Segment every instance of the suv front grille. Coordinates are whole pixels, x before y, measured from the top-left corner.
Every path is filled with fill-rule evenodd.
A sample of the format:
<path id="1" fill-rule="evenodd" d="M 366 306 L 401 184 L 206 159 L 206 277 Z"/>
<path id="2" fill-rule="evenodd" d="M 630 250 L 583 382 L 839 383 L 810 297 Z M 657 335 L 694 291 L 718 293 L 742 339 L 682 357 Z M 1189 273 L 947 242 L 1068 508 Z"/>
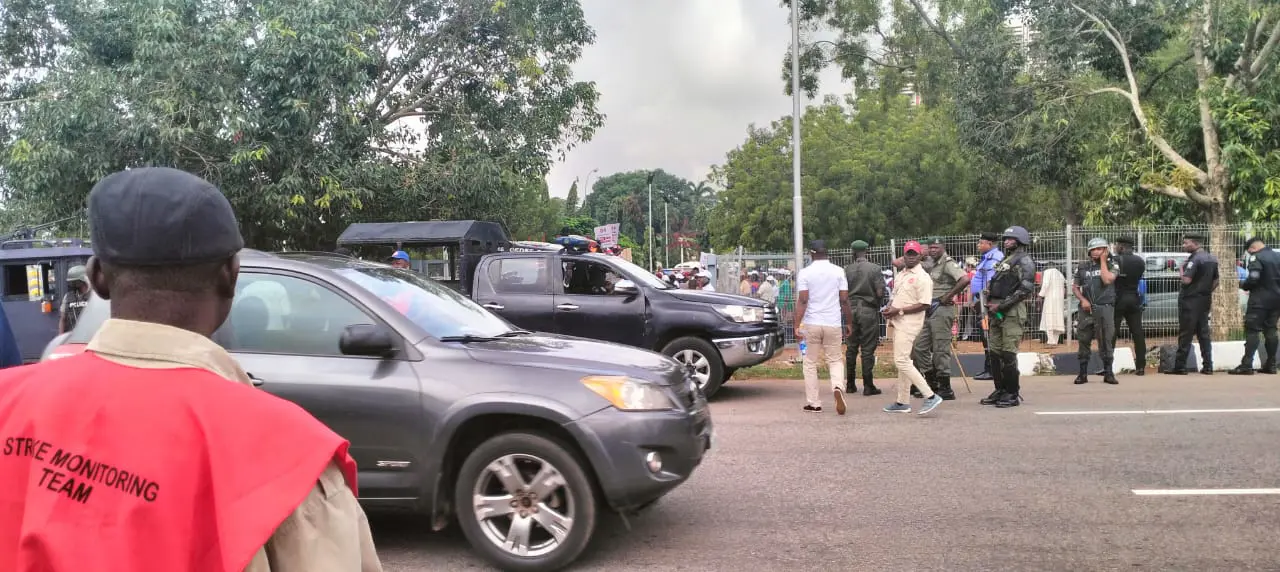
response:
<path id="1" fill-rule="evenodd" d="M 776 308 L 772 305 L 766 305 L 763 320 L 766 323 L 778 323 L 778 313 Z"/>

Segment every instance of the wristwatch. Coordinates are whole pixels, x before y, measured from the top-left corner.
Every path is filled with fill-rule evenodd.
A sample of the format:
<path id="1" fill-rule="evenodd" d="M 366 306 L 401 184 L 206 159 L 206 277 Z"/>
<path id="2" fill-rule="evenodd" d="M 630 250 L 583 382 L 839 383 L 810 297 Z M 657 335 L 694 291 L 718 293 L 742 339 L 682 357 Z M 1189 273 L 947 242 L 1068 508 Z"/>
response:
<path id="1" fill-rule="evenodd" d="M 900 307 L 898 310 L 898 315 L 901 316 L 905 315 L 905 309 Z"/>

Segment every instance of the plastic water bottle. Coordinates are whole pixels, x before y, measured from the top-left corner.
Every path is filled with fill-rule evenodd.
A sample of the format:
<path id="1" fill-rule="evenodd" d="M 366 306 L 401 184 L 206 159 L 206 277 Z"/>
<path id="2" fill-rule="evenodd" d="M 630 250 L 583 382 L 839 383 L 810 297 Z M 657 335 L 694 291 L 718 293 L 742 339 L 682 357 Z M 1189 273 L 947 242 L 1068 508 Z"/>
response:
<path id="1" fill-rule="evenodd" d="M 804 357 L 806 353 L 807 344 L 805 339 L 802 338 L 799 342 L 798 346 L 799 348 L 800 357 Z"/>

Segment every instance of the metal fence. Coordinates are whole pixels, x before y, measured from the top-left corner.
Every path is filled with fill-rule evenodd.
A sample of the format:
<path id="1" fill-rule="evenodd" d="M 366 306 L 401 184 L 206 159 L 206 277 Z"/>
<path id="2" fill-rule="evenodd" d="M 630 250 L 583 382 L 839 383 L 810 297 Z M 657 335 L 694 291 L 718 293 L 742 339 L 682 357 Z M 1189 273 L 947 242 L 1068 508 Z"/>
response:
<path id="1" fill-rule="evenodd" d="M 1144 330 L 1149 338 L 1171 337 L 1177 333 L 1177 293 L 1179 286 L 1179 269 L 1189 255 L 1182 249 L 1182 237 L 1189 232 L 1198 232 L 1206 237 L 1206 246 L 1220 260 L 1221 288 L 1237 288 L 1242 313 L 1248 295 L 1236 287 L 1245 240 L 1257 235 L 1272 245 L 1280 236 L 1280 224 L 1258 224 L 1246 223 L 1211 230 L 1208 226 L 1102 227 L 1071 227 L 1032 231 L 1033 244 L 1030 251 L 1037 264 L 1037 293 L 1029 304 L 1029 315 L 1025 324 L 1024 339 L 1046 341 L 1046 331 L 1057 325 L 1063 342 L 1074 339 L 1074 315 L 1077 303 L 1071 288 L 1074 272 L 1088 256 L 1086 245 L 1091 238 L 1100 237 L 1112 242 L 1123 236 L 1133 238 L 1136 252 L 1147 262 L 1144 276 L 1147 304 L 1143 318 Z M 718 256 L 717 289 L 722 292 L 741 293 L 749 290 L 742 282 L 742 275 L 753 270 L 772 273 L 778 278 L 781 293 L 776 302 L 783 315 L 788 343 L 795 343 L 791 310 L 794 306 L 794 261 L 792 253 L 769 253 L 747 252 L 740 248 Z M 978 247 L 980 234 L 940 237 L 949 255 L 968 269 L 981 257 Z M 923 240 L 930 237 L 903 237 L 872 246 L 868 251 L 868 259 L 888 270 L 906 240 Z M 962 308 L 955 332 L 957 339 L 976 341 L 981 317 L 976 308 Z M 1057 293 L 1044 291 L 1041 284 L 1044 270 L 1055 267 L 1065 277 L 1066 289 Z M 1065 299 L 1062 323 L 1042 319 L 1045 299 L 1058 295 Z M 852 249 L 831 249 L 828 256 L 833 263 L 842 266 L 853 261 Z M 1129 339 L 1130 333 L 1123 325 L 1118 333 L 1122 339 Z M 1224 238 L 1225 247 L 1213 243 L 1215 236 Z M 1242 324 L 1232 323 L 1228 329 L 1237 331 Z"/>

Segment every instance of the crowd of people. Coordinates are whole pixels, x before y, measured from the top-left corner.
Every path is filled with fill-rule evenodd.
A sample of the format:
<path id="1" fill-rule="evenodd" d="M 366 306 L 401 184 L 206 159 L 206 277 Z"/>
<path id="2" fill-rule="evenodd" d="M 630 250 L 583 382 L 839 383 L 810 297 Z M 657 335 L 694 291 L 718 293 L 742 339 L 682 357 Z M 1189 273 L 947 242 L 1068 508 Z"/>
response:
<path id="1" fill-rule="evenodd" d="M 797 337 L 804 341 L 805 412 L 822 411 L 818 378 L 819 361 L 827 363 L 837 414 L 846 413 L 845 395 L 856 393 L 857 358 L 861 357 L 862 395 L 878 395 L 873 373 L 882 319 L 892 328 L 893 361 L 898 373 L 897 398 L 883 410 L 892 413 L 911 412 L 910 397 L 924 399 L 918 413 L 925 414 L 954 397 L 950 372 L 957 337 L 984 343 L 984 368 L 974 379 L 994 381 L 994 391 L 980 402 L 999 408 L 1017 407 L 1022 401 L 1017 355 L 1028 317 L 1028 306 L 1038 297 L 1043 308 L 1040 326 L 1053 346 L 1066 328 L 1064 316 L 1068 290 L 1079 304 L 1075 326 L 1079 372 L 1073 383 L 1088 384 L 1095 345 L 1102 369 L 1091 373 L 1107 384 L 1118 384 L 1114 356 L 1119 322 L 1124 322 L 1134 339 L 1135 375 L 1145 375 L 1147 356 L 1143 322 L 1146 262 L 1135 251 L 1133 238 L 1092 238 L 1087 245 L 1088 259 L 1079 264 L 1069 281 L 1054 264 L 1039 271 L 1030 251 L 1032 240 L 1025 227 L 1013 226 L 1000 233 L 982 233 L 977 245 L 980 257 L 959 262 L 949 255 L 942 240 L 908 241 L 892 264 L 892 288 L 880 266 L 867 259 L 868 244 L 860 239 L 851 244 L 855 260 L 841 269 L 829 261 L 824 240 L 813 241 L 808 248 L 813 262 L 797 273 L 795 309 L 791 314 Z M 1258 237 L 1247 239 L 1238 278 L 1227 283 L 1249 292 L 1245 318 L 1245 354 L 1240 365 L 1228 371 L 1234 375 L 1277 372 L 1277 322 L 1280 318 L 1280 257 Z M 1213 350 L 1209 316 L 1212 295 L 1221 285 L 1217 258 L 1204 248 L 1205 237 L 1195 232 L 1183 235 L 1182 248 L 1189 256 L 1178 270 L 1178 339 L 1169 374 L 1185 375 L 1193 338 L 1199 343 L 1201 373 L 1213 374 Z M 1261 345 L 1261 368 L 1255 370 L 1252 363 Z M 749 272 L 743 276 L 744 293 L 751 281 Z"/>

